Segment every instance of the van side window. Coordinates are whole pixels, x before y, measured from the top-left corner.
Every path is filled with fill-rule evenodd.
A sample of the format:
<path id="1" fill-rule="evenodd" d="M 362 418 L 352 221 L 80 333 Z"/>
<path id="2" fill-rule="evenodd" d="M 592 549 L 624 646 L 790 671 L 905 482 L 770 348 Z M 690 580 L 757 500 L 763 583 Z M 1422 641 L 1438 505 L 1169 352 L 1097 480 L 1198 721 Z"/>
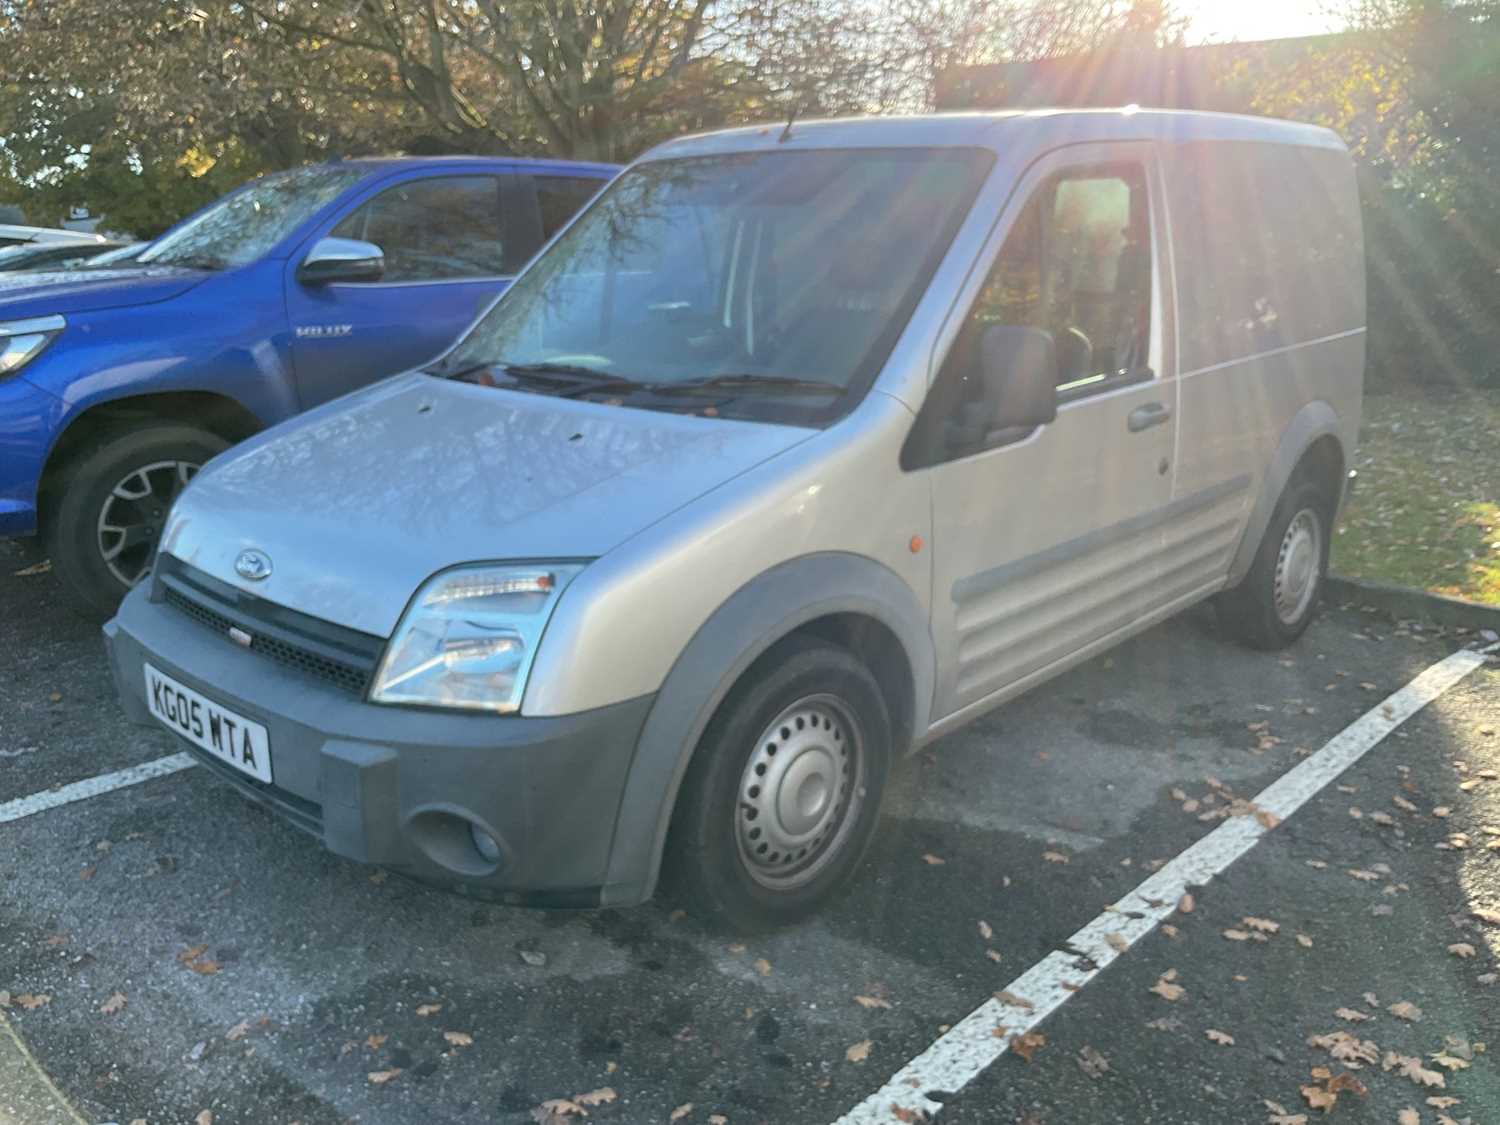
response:
<path id="1" fill-rule="evenodd" d="M 345 218 L 331 231 L 332 236 L 370 241 L 382 249 L 385 259 L 384 282 L 411 282 L 494 277 L 514 272 L 516 263 L 508 262 L 500 209 L 499 179 L 489 175 L 439 177 L 402 182 L 378 194 Z"/>
<path id="2" fill-rule="evenodd" d="M 923 413 L 937 415 L 919 422 L 913 445 L 927 446 L 921 463 L 933 463 L 970 454 L 987 447 L 947 448 L 940 432 L 946 419 L 956 419 L 983 397 L 978 381 L 979 343 L 985 329 L 995 324 L 1039 328 L 1051 333 L 1057 350 L 1059 402 L 1070 401 L 1152 376 L 1148 366 L 1152 307 L 1152 249 L 1149 200 L 1143 168 L 1137 164 L 1069 170 L 1051 178 L 1034 192 L 1015 222 L 946 359 Z"/>

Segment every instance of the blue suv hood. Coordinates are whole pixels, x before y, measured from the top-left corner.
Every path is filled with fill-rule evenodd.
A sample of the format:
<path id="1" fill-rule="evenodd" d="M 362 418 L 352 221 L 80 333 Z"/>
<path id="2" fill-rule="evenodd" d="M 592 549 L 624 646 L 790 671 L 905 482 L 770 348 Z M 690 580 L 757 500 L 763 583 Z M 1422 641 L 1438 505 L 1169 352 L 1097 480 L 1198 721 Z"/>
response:
<path id="1" fill-rule="evenodd" d="M 160 302 L 178 296 L 210 276 L 203 271 L 153 266 L 112 270 L 0 273 L 0 321 L 56 314 L 63 315 Z"/>

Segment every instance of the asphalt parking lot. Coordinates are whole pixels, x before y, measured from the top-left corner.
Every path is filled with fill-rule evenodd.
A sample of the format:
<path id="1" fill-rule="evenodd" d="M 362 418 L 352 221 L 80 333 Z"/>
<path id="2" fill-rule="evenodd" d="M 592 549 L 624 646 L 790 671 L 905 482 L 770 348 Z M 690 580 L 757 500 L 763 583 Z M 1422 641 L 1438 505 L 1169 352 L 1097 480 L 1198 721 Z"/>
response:
<path id="1" fill-rule="evenodd" d="M 863 878 L 833 910 L 794 930 L 742 942 L 707 933 L 669 901 L 621 912 L 537 913 L 476 904 L 333 857 L 195 767 L 0 824 L 0 1010 L 86 1122 L 225 1125 L 578 1121 L 826 1125 L 868 1100 L 892 1074 L 1150 875 L 1404 684 L 1476 637 L 1403 626 L 1353 608 L 1331 608 L 1287 654 L 1253 654 L 1220 640 L 1207 610 L 1168 623 L 934 745 L 901 768 Z M 1238 1122 L 1500 1122 L 1500 667 L 1492 660 L 1460 679 L 1320 791 L 961 1090 L 929 1092 L 946 1123 L 1053 1125 Z M 26 561 L 0 544 L 0 804 L 177 752 L 171 736 L 126 725 L 117 710 L 96 627 L 67 616 L 47 574 L 16 575 Z"/>

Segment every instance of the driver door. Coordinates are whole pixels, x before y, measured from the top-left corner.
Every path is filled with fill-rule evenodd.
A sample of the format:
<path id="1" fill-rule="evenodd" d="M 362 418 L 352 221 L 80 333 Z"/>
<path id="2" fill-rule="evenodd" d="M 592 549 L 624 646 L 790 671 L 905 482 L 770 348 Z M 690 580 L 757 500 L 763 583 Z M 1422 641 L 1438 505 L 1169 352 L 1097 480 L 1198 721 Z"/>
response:
<path id="1" fill-rule="evenodd" d="M 1162 538 L 1172 496 L 1176 393 L 1163 325 L 1170 293 L 1155 155 L 1148 144 L 1070 146 L 1035 164 L 1014 195 L 990 244 L 1001 243 L 960 316 L 959 327 L 924 408 L 962 412 L 971 393 L 951 382 L 974 368 L 964 357 L 991 323 L 1043 328 L 1053 336 L 1059 361 L 1057 419 L 1028 433 L 998 432 L 930 455 L 934 558 L 933 629 L 941 656 L 935 715 L 944 718 L 1019 690 L 1057 665 L 1104 644 L 1164 607 L 1174 596 Z"/>

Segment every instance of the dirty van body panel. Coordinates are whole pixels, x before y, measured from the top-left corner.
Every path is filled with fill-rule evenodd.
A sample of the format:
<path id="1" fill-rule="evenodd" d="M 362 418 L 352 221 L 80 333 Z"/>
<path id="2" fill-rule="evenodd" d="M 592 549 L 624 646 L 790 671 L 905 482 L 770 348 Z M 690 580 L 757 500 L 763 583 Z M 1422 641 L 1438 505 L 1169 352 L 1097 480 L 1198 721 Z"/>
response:
<path id="1" fill-rule="evenodd" d="M 416 589 L 436 572 L 457 564 L 495 560 L 592 559 L 714 485 L 807 438 L 812 430 L 636 410 L 509 391 L 412 374 L 399 376 L 266 432 L 215 460 L 179 499 L 163 537 L 163 551 L 224 582 L 295 610 L 374 636 L 388 637 Z M 275 565 L 269 577 L 251 582 L 235 572 L 235 558 L 246 548 L 265 552 Z"/>
<path id="2" fill-rule="evenodd" d="M 1343 150 L 1268 144 L 1199 141 L 1163 147 L 1181 303 L 1180 429 L 1174 497 L 1239 480 L 1247 483 L 1196 519 L 1236 521 L 1241 531 L 1225 550 L 1204 558 L 1198 573 L 1206 581 L 1238 582 L 1248 569 L 1275 503 L 1302 453 L 1322 435 L 1337 438 L 1347 465 L 1358 432 L 1365 342 L 1365 285 L 1358 199 L 1350 158 Z"/>

